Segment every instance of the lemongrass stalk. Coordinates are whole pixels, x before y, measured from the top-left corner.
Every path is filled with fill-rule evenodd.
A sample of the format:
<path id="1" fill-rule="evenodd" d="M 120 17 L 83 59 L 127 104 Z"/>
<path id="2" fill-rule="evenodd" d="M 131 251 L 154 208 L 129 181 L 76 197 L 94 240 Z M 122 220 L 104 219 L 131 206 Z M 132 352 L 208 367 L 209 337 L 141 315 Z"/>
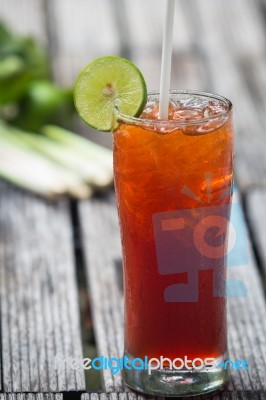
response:
<path id="1" fill-rule="evenodd" d="M 21 131 L 17 129 L 11 129 L 9 133 L 5 133 L 8 137 L 19 145 L 26 144 L 63 167 L 72 171 L 78 175 L 83 181 L 96 187 L 106 187 L 112 182 L 112 178 L 105 170 L 100 168 L 97 164 L 92 161 L 82 159 L 78 153 L 72 149 L 61 144 L 42 135 L 38 135 Z"/>
<path id="2" fill-rule="evenodd" d="M 62 186 L 62 181 L 55 181 L 57 175 L 41 162 L 41 164 L 32 156 L 4 143 L 0 139 L 0 175 L 15 184 L 39 194 L 51 197 L 57 195 L 65 194 L 66 190 L 64 183 Z"/>
<path id="3" fill-rule="evenodd" d="M 41 132 L 47 137 L 68 148 L 72 151 L 78 154 L 79 160 L 87 164 L 93 164 L 97 169 L 99 174 L 99 170 L 104 178 L 100 186 L 98 181 L 96 185 L 99 189 L 100 187 L 104 188 L 113 184 L 113 157 L 112 150 L 106 148 L 88 139 L 70 131 L 57 126 L 51 125 L 47 125 L 42 128 Z"/>
<path id="4" fill-rule="evenodd" d="M 88 139 L 70 131 L 57 126 L 51 125 L 47 125 L 42 128 L 41 132 L 52 139 L 72 148 L 74 150 L 78 151 L 79 154 L 90 159 L 90 158 L 98 161 L 107 168 L 112 171 L 113 167 L 113 160 L 112 151 Z"/>
<path id="5" fill-rule="evenodd" d="M 109 183 L 109 179 L 107 179 L 106 174 L 99 169 L 98 166 L 91 162 L 84 162 L 80 156 L 75 151 L 64 146 L 58 143 L 43 136 L 39 136 L 28 134 L 21 134 L 21 138 L 47 157 L 51 158 L 55 162 L 79 174 L 82 179 L 86 182 L 91 184 L 95 186 L 105 186 Z"/>
<path id="6" fill-rule="evenodd" d="M 47 160 L 34 151 L 28 150 L 26 146 L 19 147 L 14 144 L 14 142 L 8 140 L 0 131 L 0 176 L 22 188 L 29 190 L 37 194 L 48 197 L 53 197 L 65 194 L 70 194 L 77 198 L 84 198 L 91 195 L 91 189 L 86 185 L 76 176 L 74 174 L 59 167 L 49 160 Z"/>

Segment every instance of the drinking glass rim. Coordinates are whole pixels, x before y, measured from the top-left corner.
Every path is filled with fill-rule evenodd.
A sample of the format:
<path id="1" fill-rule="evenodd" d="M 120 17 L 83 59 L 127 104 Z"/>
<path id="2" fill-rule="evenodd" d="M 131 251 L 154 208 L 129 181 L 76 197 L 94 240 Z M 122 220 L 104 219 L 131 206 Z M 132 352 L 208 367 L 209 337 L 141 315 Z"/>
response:
<path id="1" fill-rule="evenodd" d="M 220 95 L 214 94 L 209 92 L 193 90 L 178 89 L 169 91 L 169 96 L 174 95 L 192 95 L 204 97 L 221 101 L 222 103 L 226 105 L 226 109 L 217 115 L 215 115 L 198 119 L 186 121 L 158 119 L 154 119 L 135 117 L 124 114 L 119 111 L 119 105 L 117 102 L 115 105 L 115 111 L 118 122 L 124 122 L 128 124 L 140 125 L 149 126 L 156 126 L 160 125 L 161 127 L 174 125 L 175 126 L 182 126 L 201 125 L 210 121 L 216 120 L 228 116 L 233 107 L 232 102 L 225 97 Z M 148 92 L 148 100 L 150 96 L 159 96 L 159 92 L 155 90 Z"/>

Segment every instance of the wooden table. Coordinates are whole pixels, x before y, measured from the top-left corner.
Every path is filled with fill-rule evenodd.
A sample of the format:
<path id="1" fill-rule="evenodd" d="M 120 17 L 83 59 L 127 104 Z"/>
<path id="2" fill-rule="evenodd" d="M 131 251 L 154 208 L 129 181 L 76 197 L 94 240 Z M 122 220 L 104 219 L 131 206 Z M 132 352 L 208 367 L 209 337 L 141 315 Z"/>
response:
<path id="1" fill-rule="evenodd" d="M 120 373 L 114 376 L 107 369 L 102 376 L 102 390 L 98 393 L 88 393 L 83 370 L 75 371 L 67 365 L 55 369 L 55 358 L 84 358 L 81 329 L 84 322 L 80 315 L 80 286 L 85 282 L 91 303 L 93 325 L 99 356 L 119 357 L 123 349 L 123 316 L 121 274 L 121 252 L 114 195 L 111 190 L 106 194 L 78 203 L 65 199 L 49 202 L 23 192 L 1 181 L 0 188 L 0 281 L 1 321 L 0 399 L 47 399 L 78 398 L 95 400 L 114 399 L 129 400 L 145 398 L 125 389 Z M 266 0 L 177 0 L 173 61 L 172 88 L 188 88 L 217 92 L 231 99 L 235 109 L 236 145 L 236 179 L 239 190 L 238 201 L 244 211 L 242 221 L 247 230 L 249 264 L 227 269 L 229 277 L 243 282 L 247 290 L 247 297 L 233 297 L 228 299 L 229 347 L 232 359 L 245 359 L 250 362 L 250 371 L 233 371 L 227 390 L 212 398 L 219 399 L 266 399 L 266 306 L 265 297 L 266 255 L 266 111 Z M 0 16 L 19 33 L 32 33 L 47 45 L 52 61 L 54 78 L 61 84 L 72 84 L 79 70 L 95 57 L 108 54 L 118 54 L 131 59 L 141 68 L 150 89 L 158 89 L 160 62 L 163 0 L 0 0 Z M 80 132 L 108 145 L 112 142 L 109 135 L 92 132 L 80 122 L 78 128 Z"/>

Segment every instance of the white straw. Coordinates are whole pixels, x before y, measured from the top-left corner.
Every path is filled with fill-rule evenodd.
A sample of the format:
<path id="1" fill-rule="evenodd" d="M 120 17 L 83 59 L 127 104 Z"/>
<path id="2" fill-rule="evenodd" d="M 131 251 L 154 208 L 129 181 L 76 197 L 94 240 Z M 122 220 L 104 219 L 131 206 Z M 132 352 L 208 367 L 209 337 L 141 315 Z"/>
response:
<path id="1" fill-rule="evenodd" d="M 162 51 L 161 72 L 160 87 L 159 110 L 159 119 L 168 119 L 169 95 L 170 88 L 171 68 L 172 50 L 173 32 L 174 18 L 175 0 L 167 0 L 167 4 L 164 24 L 163 41 Z"/>

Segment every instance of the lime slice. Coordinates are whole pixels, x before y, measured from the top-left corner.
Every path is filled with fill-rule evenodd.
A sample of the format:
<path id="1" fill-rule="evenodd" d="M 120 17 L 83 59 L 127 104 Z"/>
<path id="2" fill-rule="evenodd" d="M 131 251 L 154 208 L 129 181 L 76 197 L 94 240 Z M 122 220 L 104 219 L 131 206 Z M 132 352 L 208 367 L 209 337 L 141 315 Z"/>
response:
<path id="1" fill-rule="evenodd" d="M 82 71 L 77 79 L 74 90 L 74 100 L 76 108 L 80 116 L 86 123 L 92 127 L 102 131 L 111 131 L 114 125 L 115 107 L 115 103 L 118 107 L 120 112 L 127 115 L 136 117 L 140 115 L 147 101 L 147 90 L 145 81 L 141 73 L 136 66 L 126 59 L 114 56 L 104 56 L 93 61 Z"/>

